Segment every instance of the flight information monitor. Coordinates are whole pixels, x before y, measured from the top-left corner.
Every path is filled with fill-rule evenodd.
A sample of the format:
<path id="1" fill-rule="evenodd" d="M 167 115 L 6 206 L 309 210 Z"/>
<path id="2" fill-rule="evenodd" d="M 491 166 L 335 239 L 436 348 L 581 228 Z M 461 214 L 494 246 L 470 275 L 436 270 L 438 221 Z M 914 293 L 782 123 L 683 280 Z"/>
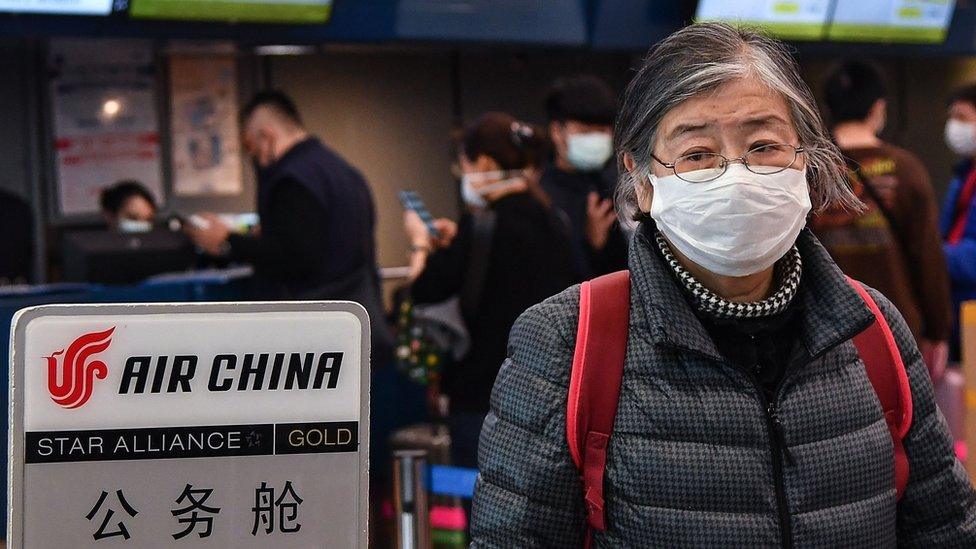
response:
<path id="1" fill-rule="evenodd" d="M 179 20 L 197 20 L 252 23 L 325 23 L 331 14 L 332 0 L 130 0 L 130 16 L 136 18 Z"/>
<path id="2" fill-rule="evenodd" d="M 112 13 L 114 4 L 122 4 L 112 0 L 0 0 L 0 12 L 17 13 L 30 13 L 70 15 L 108 15 Z"/>
<path id="3" fill-rule="evenodd" d="M 759 27 L 771 34 L 780 38 L 799 40 L 822 40 L 826 34 L 826 27 L 831 6 L 831 0 L 701 0 L 697 6 L 695 21 L 723 21 L 743 25 Z"/>
<path id="4" fill-rule="evenodd" d="M 827 39 L 840 41 L 879 42 L 944 43 L 955 6 L 955 0 L 837 0 Z"/>

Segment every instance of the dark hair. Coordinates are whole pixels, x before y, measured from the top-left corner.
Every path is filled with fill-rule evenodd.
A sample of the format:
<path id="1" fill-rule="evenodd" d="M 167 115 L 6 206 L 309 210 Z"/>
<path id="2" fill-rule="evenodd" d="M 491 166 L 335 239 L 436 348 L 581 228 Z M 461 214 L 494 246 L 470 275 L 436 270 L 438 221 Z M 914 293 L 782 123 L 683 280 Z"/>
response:
<path id="1" fill-rule="evenodd" d="M 240 118 L 243 122 L 250 118 L 258 108 L 263 106 L 271 109 L 276 113 L 293 123 L 297 125 L 302 125 L 302 120 L 298 110 L 293 100 L 286 94 L 278 90 L 266 90 L 255 94 L 252 98 L 241 110 Z"/>
<path id="2" fill-rule="evenodd" d="M 850 61 L 844 63 L 833 70 L 826 80 L 824 91 L 825 102 L 834 123 L 849 121 L 864 120 L 868 115 L 872 107 L 878 100 L 886 97 L 886 92 L 883 75 L 874 65 L 861 61 Z"/>
<path id="3" fill-rule="evenodd" d="M 140 182 L 133 180 L 122 180 L 109 187 L 104 188 L 100 194 L 100 205 L 101 209 L 114 215 L 117 215 L 126 202 L 131 198 L 138 196 L 143 198 L 149 202 L 155 210 L 157 207 L 155 200 L 149 191 Z"/>
<path id="4" fill-rule="evenodd" d="M 496 161 L 503 170 L 516 170 L 538 167 L 547 152 L 548 141 L 541 129 L 521 122 L 510 115 L 499 112 L 489 112 L 482 115 L 465 129 L 460 145 L 460 151 L 472 162 L 482 155 L 486 155 Z"/>
<path id="5" fill-rule="evenodd" d="M 968 84 L 953 91 L 948 100 L 946 105 L 950 105 L 955 102 L 959 101 L 968 103 L 976 108 L 976 84 Z"/>
<path id="6" fill-rule="evenodd" d="M 563 78 L 554 82 L 547 94 L 545 105 L 549 121 L 564 122 L 568 120 L 573 120 L 589 124 L 612 125 L 616 114 L 616 99 L 614 93 L 607 84 L 596 76 L 588 75 L 578 75 L 571 77 Z"/>
<path id="7" fill-rule="evenodd" d="M 487 156 L 497 162 L 502 170 L 518 170 L 537 169 L 548 153 L 548 139 L 540 128 L 521 122 L 506 113 L 496 112 L 489 112 L 482 115 L 472 123 L 466 127 L 460 140 L 459 153 L 464 155 L 469 161 L 474 161 L 481 155 Z M 537 174 L 529 174 L 525 179 L 528 186 L 528 191 L 534 198 L 547 207 L 551 204 L 549 198 L 538 183 Z"/>

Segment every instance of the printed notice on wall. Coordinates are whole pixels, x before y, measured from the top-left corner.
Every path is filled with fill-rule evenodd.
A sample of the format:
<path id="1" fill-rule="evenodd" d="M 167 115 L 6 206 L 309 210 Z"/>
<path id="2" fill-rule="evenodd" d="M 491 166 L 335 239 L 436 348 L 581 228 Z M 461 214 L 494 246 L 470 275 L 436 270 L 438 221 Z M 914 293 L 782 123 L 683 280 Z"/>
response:
<path id="1" fill-rule="evenodd" d="M 369 363 L 369 323 L 364 308 L 352 303 L 307 302 L 143 305 L 49 305 L 23 310 L 14 317 L 10 388 L 10 513 L 7 542 L 9 548 L 94 547 L 168 548 L 172 547 L 297 548 L 319 547 L 366 548 Z"/>
<path id="2" fill-rule="evenodd" d="M 237 74 L 235 60 L 232 56 L 217 57 L 175 56 L 170 61 L 171 119 L 174 190 L 177 195 L 188 196 L 240 194 L 243 189 L 239 134 L 237 94 Z"/>
<path id="3" fill-rule="evenodd" d="M 120 180 L 136 180 L 148 188 L 159 202 L 163 197 L 160 164 L 159 135 L 156 99 L 156 80 L 151 43 L 146 41 L 114 40 L 87 41 L 61 39 L 52 41 L 49 62 L 52 73 L 50 84 L 53 107 L 54 143 L 56 151 L 58 210 L 64 215 L 97 213 L 100 190 Z"/>

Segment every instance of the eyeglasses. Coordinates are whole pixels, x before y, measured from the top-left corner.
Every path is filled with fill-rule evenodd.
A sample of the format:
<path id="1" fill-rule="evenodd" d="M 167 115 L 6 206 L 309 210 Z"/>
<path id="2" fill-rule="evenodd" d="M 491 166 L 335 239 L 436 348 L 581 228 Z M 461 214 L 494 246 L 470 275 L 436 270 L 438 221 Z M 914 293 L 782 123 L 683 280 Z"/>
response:
<path id="1" fill-rule="evenodd" d="M 731 163 L 741 163 L 747 169 L 755 174 L 769 175 L 781 172 L 793 166 L 799 154 L 806 152 L 803 148 L 781 143 L 771 143 L 757 146 L 747 152 L 743 156 L 731 159 L 717 153 L 705 152 L 695 152 L 681 156 L 670 163 L 663 162 L 652 154 L 652 158 L 663 166 L 672 170 L 678 178 L 691 183 L 700 183 L 712 181 L 724 174 Z"/>

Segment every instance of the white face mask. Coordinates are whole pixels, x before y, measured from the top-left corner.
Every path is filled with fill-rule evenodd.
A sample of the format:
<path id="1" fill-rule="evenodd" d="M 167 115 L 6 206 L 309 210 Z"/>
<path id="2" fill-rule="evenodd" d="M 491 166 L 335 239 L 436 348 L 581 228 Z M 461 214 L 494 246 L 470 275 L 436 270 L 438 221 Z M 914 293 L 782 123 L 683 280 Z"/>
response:
<path id="1" fill-rule="evenodd" d="M 152 223 L 149 221 L 122 218 L 118 220 L 118 230 L 122 233 L 144 233 L 152 231 Z"/>
<path id="2" fill-rule="evenodd" d="M 487 202 L 484 197 L 494 192 L 506 189 L 522 182 L 525 173 L 517 169 L 512 171 L 496 171 L 467 173 L 462 176 L 461 189 L 462 201 L 471 208 L 487 208 Z M 499 180 L 486 186 L 475 188 L 473 184 L 490 180 Z"/>
<path id="3" fill-rule="evenodd" d="M 567 141 L 567 159 L 572 166 L 578 170 L 586 172 L 598 170 L 604 166 L 613 153 L 612 137 L 603 131 L 568 135 Z"/>
<path id="4" fill-rule="evenodd" d="M 976 155 L 976 124 L 968 123 L 953 119 L 949 119 L 946 124 L 944 135 L 946 144 L 955 154 L 965 157 Z"/>
<path id="5" fill-rule="evenodd" d="M 755 174 L 740 164 L 732 164 L 724 174 L 715 180 L 703 183 L 689 183 L 673 175 L 659 178 L 652 175 L 649 180 L 654 189 L 650 213 L 660 231 L 681 254 L 708 271 L 719 275 L 739 277 L 760 272 L 772 266 L 791 249 L 805 224 L 806 214 L 812 209 L 804 170 L 788 169 L 772 175 Z"/>

